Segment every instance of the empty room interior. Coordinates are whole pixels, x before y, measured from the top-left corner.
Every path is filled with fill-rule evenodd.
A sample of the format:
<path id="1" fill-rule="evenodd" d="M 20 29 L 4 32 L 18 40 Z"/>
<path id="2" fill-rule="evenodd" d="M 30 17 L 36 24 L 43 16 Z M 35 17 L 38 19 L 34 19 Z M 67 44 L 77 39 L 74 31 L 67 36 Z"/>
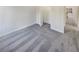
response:
<path id="1" fill-rule="evenodd" d="M 79 6 L 0 6 L 0 52 L 79 52 Z"/>

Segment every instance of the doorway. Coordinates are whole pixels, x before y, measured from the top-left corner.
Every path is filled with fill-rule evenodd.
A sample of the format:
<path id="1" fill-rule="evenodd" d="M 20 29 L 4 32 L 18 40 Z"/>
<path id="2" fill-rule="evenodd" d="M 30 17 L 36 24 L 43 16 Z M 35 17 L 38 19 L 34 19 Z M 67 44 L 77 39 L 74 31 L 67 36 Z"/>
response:
<path id="1" fill-rule="evenodd" d="M 65 28 L 65 32 L 77 31 L 79 29 L 77 28 L 78 26 L 77 12 L 77 9 L 78 11 L 77 7 L 69 6 L 67 7 L 65 7 L 66 13 L 66 19 Z"/>

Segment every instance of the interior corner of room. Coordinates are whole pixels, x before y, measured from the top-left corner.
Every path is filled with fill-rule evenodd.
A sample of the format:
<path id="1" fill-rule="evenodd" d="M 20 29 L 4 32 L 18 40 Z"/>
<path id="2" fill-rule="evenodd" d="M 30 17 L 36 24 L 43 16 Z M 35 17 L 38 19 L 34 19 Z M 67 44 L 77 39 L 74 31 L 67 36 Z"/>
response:
<path id="1" fill-rule="evenodd" d="M 77 6 L 0 6 L 0 36 L 2 36 L 15 31 L 19 30 L 32 25 L 35 24 L 39 24 L 41 26 L 44 24 L 42 23 L 46 23 L 50 24 L 50 27 L 51 29 L 61 33 L 64 33 L 70 30 L 77 30 L 78 32 L 79 28 L 79 16 L 78 11 L 79 13 L 79 7 Z"/>

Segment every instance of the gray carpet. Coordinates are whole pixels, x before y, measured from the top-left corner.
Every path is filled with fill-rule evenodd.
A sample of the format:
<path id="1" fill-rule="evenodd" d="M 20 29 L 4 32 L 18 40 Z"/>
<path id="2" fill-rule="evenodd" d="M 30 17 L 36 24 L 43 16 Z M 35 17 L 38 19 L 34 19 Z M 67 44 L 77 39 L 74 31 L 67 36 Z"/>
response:
<path id="1" fill-rule="evenodd" d="M 35 24 L 36 25 L 31 26 L 27 28 L 25 28 L 21 30 L 17 31 L 2 37 L 0 37 L 0 52 L 75 52 L 79 51 L 79 39 L 78 34 L 79 36 L 78 32 L 68 32 L 64 34 L 62 34 L 60 33 L 50 29 L 50 25 L 48 24 L 44 24 L 41 28 L 40 26 Z"/>

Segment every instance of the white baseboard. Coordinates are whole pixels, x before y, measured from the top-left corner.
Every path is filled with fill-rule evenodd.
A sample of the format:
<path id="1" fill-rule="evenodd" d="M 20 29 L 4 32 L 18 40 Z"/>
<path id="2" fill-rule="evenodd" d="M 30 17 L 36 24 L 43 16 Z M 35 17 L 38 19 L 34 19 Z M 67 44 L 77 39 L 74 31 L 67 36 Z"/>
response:
<path id="1" fill-rule="evenodd" d="M 54 28 L 50 27 L 51 29 L 61 33 L 64 33 L 64 31 L 61 31 L 53 27 Z"/>
<path id="2" fill-rule="evenodd" d="M 7 35 L 14 32 L 25 28 L 33 25 L 37 23 L 32 23 L 32 24 L 25 26 L 24 26 L 20 28 L 18 28 L 14 30 L 9 32 L 2 35 L 0 35 L 0 37 Z"/>

